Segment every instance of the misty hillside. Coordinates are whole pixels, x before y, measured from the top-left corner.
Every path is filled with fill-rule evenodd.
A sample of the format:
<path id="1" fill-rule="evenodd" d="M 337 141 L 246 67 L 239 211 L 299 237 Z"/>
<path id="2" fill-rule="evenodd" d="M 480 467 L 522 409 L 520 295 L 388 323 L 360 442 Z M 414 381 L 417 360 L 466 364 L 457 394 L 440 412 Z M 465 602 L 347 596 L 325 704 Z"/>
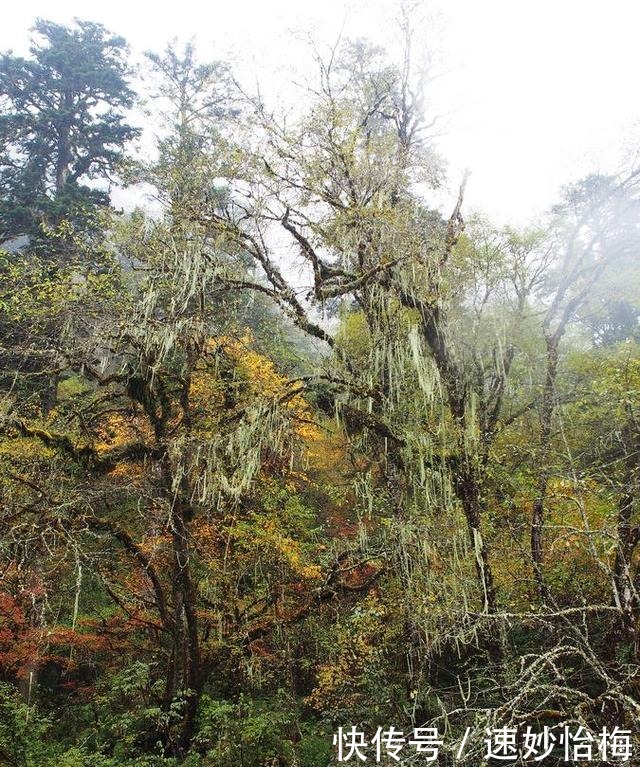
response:
<path id="1" fill-rule="evenodd" d="M 195 43 L 174 42 L 145 54 L 96 21 L 34 21 L 29 52 L 0 55 L 0 767 L 328 767 L 342 762 L 470 767 L 481 764 L 635 764 L 640 714 L 640 171 L 636 146 L 608 169 L 599 163 L 558 189 L 544 211 L 508 224 L 467 201 L 475 177 L 448 162 L 433 114 L 425 44 L 412 7 L 397 3 L 393 48 L 346 33 L 328 47 L 307 34 L 308 76 L 260 86 L 239 73 L 237 62 L 206 56 Z M 510 193 L 527 199 L 527 178 Z"/>

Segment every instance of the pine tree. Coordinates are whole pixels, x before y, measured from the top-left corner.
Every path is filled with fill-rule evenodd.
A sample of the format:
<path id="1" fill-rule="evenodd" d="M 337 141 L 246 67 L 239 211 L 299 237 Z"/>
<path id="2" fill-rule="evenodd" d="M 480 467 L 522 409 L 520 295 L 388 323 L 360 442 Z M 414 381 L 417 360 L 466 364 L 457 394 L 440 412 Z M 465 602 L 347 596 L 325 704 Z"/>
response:
<path id="1" fill-rule="evenodd" d="M 41 238 L 43 226 L 55 226 L 62 220 L 87 222 L 87 213 L 109 203 L 109 196 L 100 182 L 110 181 L 123 155 L 125 145 L 138 134 L 138 130 L 125 121 L 126 110 L 133 105 L 134 95 L 127 82 L 128 68 L 125 59 L 127 47 L 124 39 L 113 35 L 100 24 L 76 20 L 74 28 L 39 19 L 33 27 L 34 37 L 28 59 L 8 53 L 0 57 L 0 236 L 0 243 L 25 234 L 35 243 Z"/>

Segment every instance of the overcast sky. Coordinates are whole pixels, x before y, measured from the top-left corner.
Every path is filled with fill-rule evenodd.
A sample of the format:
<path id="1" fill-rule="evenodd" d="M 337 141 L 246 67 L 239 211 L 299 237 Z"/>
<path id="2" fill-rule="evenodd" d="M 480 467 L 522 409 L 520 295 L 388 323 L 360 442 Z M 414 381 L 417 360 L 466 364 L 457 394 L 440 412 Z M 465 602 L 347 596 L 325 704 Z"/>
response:
<path id="1" fill-rule="evenodd" d="M 449 180 L 452 191 L 466 166 L 472 170 L 466 204 L 484 210 L 500 222 L 525 222 L 554 202 L 561 185 L 587 172 L 618 169 L 640 144 L 640 56 L 637 38 L 640 27 L 640 4 L 635 0 L 432 0 L 416 14 L 427 19 L 428 34 L 440 76 L 432 86 L 433 109 L 446 117 L 444 134 L 438 139 L 440 149 L 449 162 Z M 203 60 L 230 56 L 243 74 L 262 81 L 268 89 L 290 89 L 302 47 L 292 41 L 304 29 L 320 40 L 335 40 L 340 32 L 388 42 L 393 28 L 394 4 L 393 0 L 322 0 L 318 4 L 297 0 L 183 0 L 165 3 L 117 0 L 21 0 L 3 8 L 0 49 L 26 50 L 29 27 L 37 15 L 65 23 L 75 16 L 101 22 L 127 38 L 135 55 L 147 49 L 161 49 L 171 37 L 195 38 Z"/>

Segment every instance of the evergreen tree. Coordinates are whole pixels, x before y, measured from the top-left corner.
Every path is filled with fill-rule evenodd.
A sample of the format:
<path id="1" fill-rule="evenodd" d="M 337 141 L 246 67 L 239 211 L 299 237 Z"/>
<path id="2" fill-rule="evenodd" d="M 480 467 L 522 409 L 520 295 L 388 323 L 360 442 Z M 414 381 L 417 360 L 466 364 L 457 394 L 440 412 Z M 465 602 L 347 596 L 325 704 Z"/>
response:
<path id="1" fill-rule="evenodd" d="M 109 181 L 122 158 L 125 146 L 139 131 L 125 121 L 125 112 L 134 103 L 134 95 L 127 82 L 126 41 L 113 35 L 99 24 L 78 20 L 73 28 L 38 19 L 33 28 L 35 35 L 28 59 L 5 52 L 0 59 L 0 243 L 25 234 L 35 243 L 42 236 L 43 226 L 55 226 L 62 220 L 87 222 L 87 213 L 109 203 L 109 195 L 99 183 L 90 186 L 89 182 Z"/>

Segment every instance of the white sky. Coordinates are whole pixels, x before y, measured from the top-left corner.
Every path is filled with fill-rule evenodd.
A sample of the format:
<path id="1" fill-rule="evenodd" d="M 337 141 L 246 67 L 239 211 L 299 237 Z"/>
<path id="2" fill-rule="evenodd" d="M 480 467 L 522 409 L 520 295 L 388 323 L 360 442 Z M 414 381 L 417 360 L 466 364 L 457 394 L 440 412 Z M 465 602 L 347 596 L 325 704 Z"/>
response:
<path id="1" fill-rule="evenodd" d="M 472 170 L 466 204 L 486 211 L 499 222 L 525 222 L 554 202 L 561 185 L 590 171 L 619 169 L 625 155 L 640 147 L 640 53 L 637 38 L 640 27 L 640 3 L 636 0 L 430 0 L 425 12 L 432 46 L 436 51 L 441 75 L 433 87 L 434 110 L 447 115 L 446 130 L 438 145 L 449 162 L 450 189 L 455 188 L 465 166 Z M 302 0 L 182 0 L 165 3 L 116 0 L 28 0 L 6 3 L 0 28 L 0 50 L 25 51 L 30 23 L 38 16 L 67 23 L 75 16 L 100 22 L 127 38 L 135 55 L 147 49 L 161 50 L 171 37 L 195 38 L 202 59 L 232 57 L 237 67 L 271 89 L 289 90 L 302 49 L 294 37 L 303 29 L 320 39 L 335 41 L 340 31 L 385 42 L 390 36 L 395 0 L 323 0 L 316 6 Z"/>

